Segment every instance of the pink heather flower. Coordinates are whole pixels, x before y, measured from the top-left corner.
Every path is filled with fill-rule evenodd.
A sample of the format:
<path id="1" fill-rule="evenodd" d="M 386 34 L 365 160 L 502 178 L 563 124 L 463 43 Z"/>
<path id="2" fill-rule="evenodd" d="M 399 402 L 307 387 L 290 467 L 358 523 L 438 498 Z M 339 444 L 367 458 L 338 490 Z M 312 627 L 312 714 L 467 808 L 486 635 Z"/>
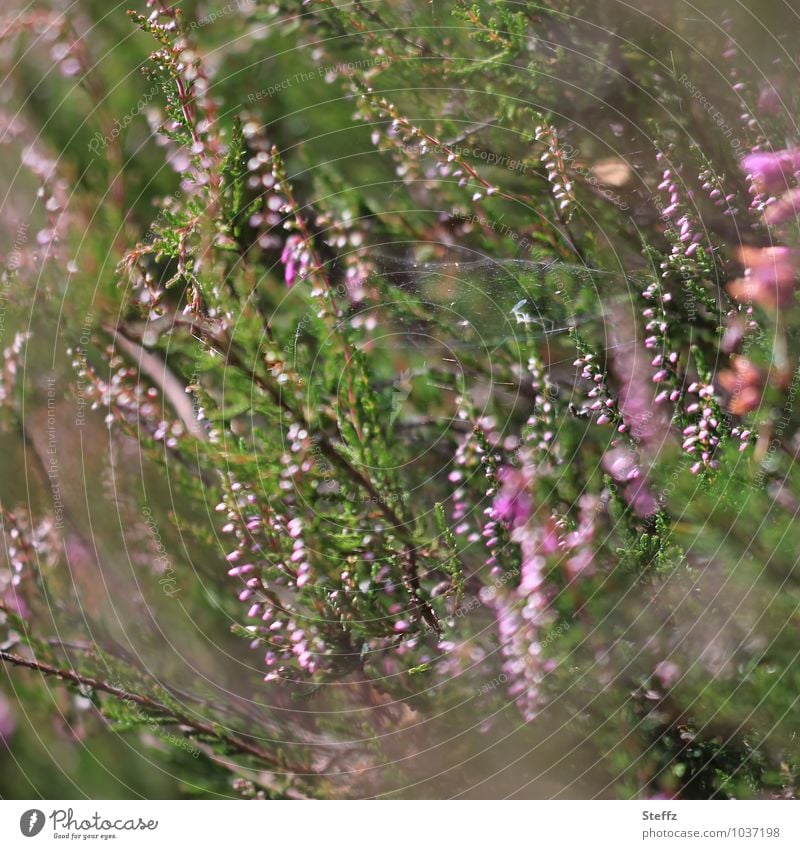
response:
<path id="1" fill-rule="evenodd" d="M 634 479 L 639 476 L 639 472 L 635 456 L 632 451 L 624 447 L 620 447 L 607 452 L 603 457 L 603 465 L 605 469 L 616 482 L 626 482 Z"/>
<path id="2" fill-rule="evenodd" d="M 281 257 L 281 261 L 285 267 L 284 279 L 287 287 L 291 287 L 299 279 L 303 279 L 307 273 L 310 263 L 310 254 L 302 237 L 296 234 L 292 234 L 287 238 Z"/>
<path id="3" fill-rule="evenodd" d="M 742 162 L 742 167 L 746 174 L 751 175 L 758 191 L 772 194 L 781 193 L 788 188 L 788 181 L 800 167 L 800 150 L 784 150 L 773 152 L 756 152 L 745 157 Z"/>
<path id="4" fill-rule="evenodd" d="M 642 477 L 641 479 L 634 481 L 627 486 L 624 491 L 624 496 L 636 514 L 643 517 L 652 515 L 658 511 L 659 507 L 658 501 L 651 491 L 646 478 Z"/>
<path id="5" fill-rule="evenodd" d="M 567 574 L 570 579 L 574 579 L 583 574 L 590 575 L 593 570 L 594 557 L 593 552 L 590 548 L 583 548 L 566 561 L 566 568 Z"/>
<path id="6" fill-rule="evenodd" d="M 781 246 L 764 248 L 743 247 L 739 254 L 746 267 L 745 276 L 730 283 L 727 288 L 732 297 L 741 302 L 752 302 L 768 308 L 785 307 L 793 304 L 799 258 L 797 250 Z"/>
<path id="7" fill-rule="evenodd" d="M 796 188 L 787 192 L 775 203 L 768 206 L 764 212 L 764 219 L 768 224 L 778 226 L 788 222 L 800 215 L 800 189 Z"/>
<path id="8" fill-rule="evenodd" d="M 616 482 L 623 485 L 621 491 L 624 498 L 638 516 L 649 516 L 658 510 L 658 503 L 651 491 L 646 476 L 642 472 L 637 463 L 637 459 L 633 451 L 624 447 L 618 447 L 606 453 L 602 460 L 603 466 L 608 473 Z"/>
<path id="9" fill-rule="evenodd" d="M 508 693 L 519 709 L 525 722 L 531 722 L 537 717 L 541 703 L 541 685 L 546 671 L 540 655 L 541 651 L 540 635 L 543 622 L 542 617 L 544 606 L 541 596 L 537 593 L 530 594 L 525 601 L 521 600 L 518 593 L 497 593 L 493 604 L 496 614 L 500 648 L 503 659 L 502 670 L 508 682 Z"/>
<path id="10" fill-rule="evenodd" d="M 512 528 L 523 526 L 527 523 L 533 514 L 533 500 L 529 491 L 530 477 L 525 471 L 508 466 L 501 469 L 498 476 L 501 483 L 501 488 L 494 500 L 493 507 L 493 514 L 495 519 L 503 522 Z"/>
<path id="11" fill-rule="evenodd" d="M 737 315 L 728 319 L 724 335 L 722 340 L 721 349 L 725 354 L 732 354 L 744 340 L 746 329 L 745 322 Z"/>
<path id="12" fill-rule="evenodd" d="M 650 362 L 652 358 L 640 348 L 626 343 L 630 338 L 625 331 L 626 320 L 620 315 L 618 321 L 611 322 L 610 331 L 612 354 L 611 365 L 618 382 L 618 408 L 622 420 L 645 454 L 654 443 L 660 444 L 669 426 L 667 415 L 653 401 L 655 395 L 669 386 L 662 377 L 656 385 L 658 391 L 654 391 Z M 655 316 L 647 322 L 645 329 L 654 335 L 645 340 L 645 348 L 652 349 L 667 343 L 664 336 L 667 326 L 660 301 L 653 306 Z M 645 291 L 646 300 L 654 300 L 659 291 L 655 286 Z"/>
<path id="13" fill-rule="evenodd" d="M 680 667 L 676 664 L 670 661 L 662 661 L 655 666 L 653 676 L 659 680 L 663 687 L 670 688 L 680 679 L 682 673 Z"/>
<path id="14" fill-rule="evenodd" d="M 766 115 L 776 115 L 780 114 L 781 108 L 781 98 L 779 93 L 775 86 L 772 82 L 767 82 L 761 88 L 757 104 L 757 108 L 760 113 Z"/>
<path id="15" fill-rule="evenodd" d="M 741 416 L 757 408 L 761 401 L 764 379 L 760 370 L 747 358 L 743 356 L 733 356 L 731 360 L 733 370 L 724 370 L 719 374 L 718 382 L 730 395 L 728 403 L 728 408 L 733 414 Z"/>
<path id="16" fill-rule="evenodd" d="M 13 712 L 11 706 L 7 700 L 0 693 L 0 740 L 7 741 L 13 736 L 15 730 L 16 724 Z"/>

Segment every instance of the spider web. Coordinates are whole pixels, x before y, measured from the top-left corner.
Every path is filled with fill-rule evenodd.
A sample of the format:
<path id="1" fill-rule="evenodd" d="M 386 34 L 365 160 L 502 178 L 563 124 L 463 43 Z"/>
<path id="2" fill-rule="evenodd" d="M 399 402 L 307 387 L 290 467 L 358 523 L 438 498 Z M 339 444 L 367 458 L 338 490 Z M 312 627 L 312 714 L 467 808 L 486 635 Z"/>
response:
<path id="1" fill-rule="evenodd" d="M 484 257 L 440 262 L 418 262 L 379 255 L 375 260 L 384 284 L 380 293 L 386 298 L 382 305 L 392 316 L 392 322 L 397 329 L 420 337 L 427 334 L 458 349 L 482 348 L 492 350 L 525 337 L 546 338 L 566 334 L 573 328 L 594 324 L 600 329 L 624 310 L 634 311 L 641 306 L 641 292 L 649 280 L 647 273 L 631 275 L 556 261 L 496 260 Z"/>

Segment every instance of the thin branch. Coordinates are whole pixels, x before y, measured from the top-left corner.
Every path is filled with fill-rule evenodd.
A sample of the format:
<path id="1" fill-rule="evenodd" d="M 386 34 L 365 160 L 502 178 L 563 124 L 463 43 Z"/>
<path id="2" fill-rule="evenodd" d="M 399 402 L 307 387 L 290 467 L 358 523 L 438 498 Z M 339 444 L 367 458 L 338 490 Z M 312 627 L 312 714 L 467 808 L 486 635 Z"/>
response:
<path id="1" fill-rule="evenodd" d="M 330 462 L 339 467 L 357 486 L 365 491 L 394 529 L 407 538 L 403 548 L 408 589 L 419 615 L 437 634 L 441 632 L 441 626 L 431 605 L 421 596 L 415 544 L 406 523 L 379 493 L 372 481 L 345 458 L 325 434 L 320 433 L 318 439 L 320 450 Z M 202 335 L 224 357 L 226 364 L 239 369 L 256 385 L 270 396 L 275 404 L 310 432 L 312 428 L 303 415 L 288 403 L 284 394 L 272 383 L 247 366 L 242 358 L 233 348 L 231 342 L 220 338 L 206 328 L 194 321 L 186 321 L 176 318 L 175 324 L 188 324 L 192 330 Z"/>
<path id="2" fill-rule="evenodd" d="M 219 739 L 227 745 L 241 754 L 254 757 L 269 764 L 272 769 L 286 770 L 274 755 L 234 733 L 221 728 L 219 725 L 211 724 L 176 711 L 151 697 L 130 692 L 101 680 L 82 674 L 73 669 L 65 669 L 32 659 L 28 659 L 4 650 L 0 650 L 0 661 L 16 666 L 36 671 L 47 677 L 51 677 L 102 692 L 127 702 L 133 703 L 153 713 L 161 714 L 171 718 L 178 724 L 191 728 L 195 733 L 207 735 Z M 299 775 L 309 775 L 314 774 L 308 767 L 290 770 Z"/>

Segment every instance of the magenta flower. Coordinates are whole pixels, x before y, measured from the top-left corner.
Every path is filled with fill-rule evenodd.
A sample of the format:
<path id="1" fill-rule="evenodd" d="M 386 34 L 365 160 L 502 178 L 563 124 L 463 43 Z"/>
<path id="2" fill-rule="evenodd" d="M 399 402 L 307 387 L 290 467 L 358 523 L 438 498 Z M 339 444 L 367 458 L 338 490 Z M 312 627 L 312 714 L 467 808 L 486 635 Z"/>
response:
<path id="1" fill-rule="evenodd" d="M 281 261 L 285 267 L 284 279 L 288 288 L 296 282 L 303 279 L 307 275 L 310 264 L 310 255 L 305 240 L 297 234 L 292 234 L 287 238 L 281 257 Z"/>
<path id="2" fill-rule="evenodd" d="M 509 466 L 501 469 L 498 476 L 501 482 L 502 486 L 493 503 L 493 511 L 495 519 L 503 522 L 512 528 L 520 527 L 526 524 L 534 512 L 532 496 L 529 491 L 530 477 L 526 472 Z"/>
<path id="3" fill-rule="evenodd" d="M 753 180 L 759 191 L 771 193 L 783 193 L 788 187 L 788 181 L 800 167 L 800 150 L 784 150 L 775 152 L 756 152 L 745 157 L 742 162 L 742 168 Z"/>

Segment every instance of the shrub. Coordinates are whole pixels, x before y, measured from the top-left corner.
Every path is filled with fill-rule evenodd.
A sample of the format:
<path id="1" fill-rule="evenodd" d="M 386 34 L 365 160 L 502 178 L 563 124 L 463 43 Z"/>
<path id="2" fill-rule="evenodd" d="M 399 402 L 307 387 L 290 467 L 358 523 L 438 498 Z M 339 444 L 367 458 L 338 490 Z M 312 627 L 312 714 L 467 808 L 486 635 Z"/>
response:
<path id="1" fill-rule="evenodd" d="M 75 19 L 46 10 L 17 17 L 4 27 L 15 104 L 4 117 L 6 143 L 22 163 L 7 198 L 39 198 L 29 219 L 10 205 L 2 329 L 9 341 L 0 391 L 13 463 L 27 482 L 4 485 L 3 658 L 18 711 L 55 711 L 93 739 L 104 726 L 135 734 L 183 782 L 160 792 L 257 796 L 488 795 L 720 798 L 794 796 L 798 755 L 792 719 L 798 685 L 794 529 L 797 432 L 797 93 L 780 59 L 761 75 L 745 21 L 729 15 L 688 26 L 680 8 L 648 3 L 626 13 L 582 3 L 318 3 L 230 4 L 222 9 L 154 2 L 128 19 L 90 2 Z M 793 36 L 768 3 L 762 19 L 785 35 L 766 52 L 771 60 Z M 46 56 L 55 70 L 35 83 Z"/>

